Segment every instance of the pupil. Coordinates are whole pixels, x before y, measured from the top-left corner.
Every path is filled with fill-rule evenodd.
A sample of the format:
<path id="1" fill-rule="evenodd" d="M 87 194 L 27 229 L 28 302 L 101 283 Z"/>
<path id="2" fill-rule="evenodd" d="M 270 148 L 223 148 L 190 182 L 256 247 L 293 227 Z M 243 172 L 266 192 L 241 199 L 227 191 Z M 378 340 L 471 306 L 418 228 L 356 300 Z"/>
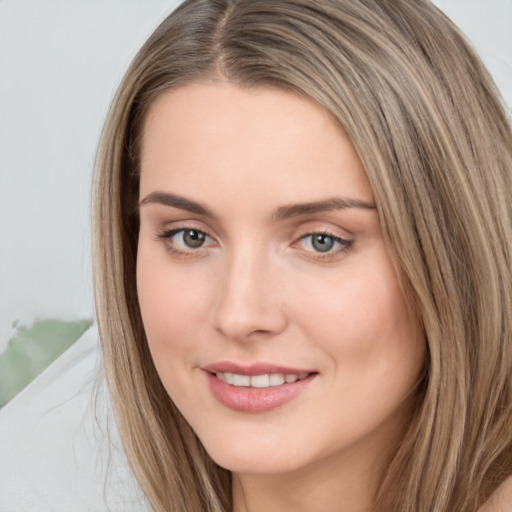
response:
<path id="1" fill-rule="evenodd" d="M 184 243 L 189 247 L 193 248 L 197 248 L 202 246 L 205 240 L 205 234 L 196 230 L 189 230 L 184 232 L 183 237 Z"/>
<path id="2" fill-rule="evenodd" d="M 326 252 L 333 248 L 334 242 L 333 238 L 327 235 L 318 234 L 314 236 L 312 240 L 312 244 L 315 249 L 319 252 Z"/>

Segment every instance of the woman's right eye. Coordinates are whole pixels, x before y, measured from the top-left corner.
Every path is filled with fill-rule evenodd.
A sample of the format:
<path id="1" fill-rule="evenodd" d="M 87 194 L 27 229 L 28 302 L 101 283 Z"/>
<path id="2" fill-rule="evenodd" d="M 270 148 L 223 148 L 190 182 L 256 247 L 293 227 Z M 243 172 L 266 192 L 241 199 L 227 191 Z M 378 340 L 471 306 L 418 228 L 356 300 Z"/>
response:
<path id="1" fill-rule="evenodd" d="M 190 252 L 214 244 L 214 240 L 203 231 L 192 228 L 180 228 L 176 229 L 168 230 L 158 234 L 157 237 L 165 242 L 166 246 L 171 250 L 179 252 Z"/>

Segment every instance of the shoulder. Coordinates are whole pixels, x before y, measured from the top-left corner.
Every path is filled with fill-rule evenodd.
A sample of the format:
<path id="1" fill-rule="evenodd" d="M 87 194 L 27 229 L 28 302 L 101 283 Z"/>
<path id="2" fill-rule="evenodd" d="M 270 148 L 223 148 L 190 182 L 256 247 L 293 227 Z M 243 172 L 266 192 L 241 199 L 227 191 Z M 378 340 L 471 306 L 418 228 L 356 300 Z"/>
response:
<path id="1" fill-rule="evenodd" d="M 111 411 L 108 393 L 98 377 L 101 361 L 97 330 L 93 328 L 89 331 L 16 397 L 0 411 L 0 509 L 15 512 L 36 509 L 41 512 L 82 510 L 111 511 L 126 511 L 126 497 L 130 500 L 130 510 L 144 511 L 149 509 L 144 503 L 142 493 L 130 471 L 121 446 Z M 109 493 L 105 495 L 107 478 Z M 140 507 L 133 507 L 134 503 L 141 503 Z"/>
<path id="2" fill-rule="evenodd" d="M 512 476 L 510 476 L 500 485 L 485 504 L 480 508 L 478 512 L 512 512 Z"/>

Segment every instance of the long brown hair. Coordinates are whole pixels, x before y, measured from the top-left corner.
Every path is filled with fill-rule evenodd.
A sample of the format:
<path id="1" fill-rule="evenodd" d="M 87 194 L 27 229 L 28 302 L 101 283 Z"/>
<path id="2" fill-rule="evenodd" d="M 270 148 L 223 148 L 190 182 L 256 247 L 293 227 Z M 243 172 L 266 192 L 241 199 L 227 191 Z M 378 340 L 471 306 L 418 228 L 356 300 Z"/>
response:
<path id="1" fill-rule="evenodd" d="M 197 81 L 223 79 L 244 87 L 276 87 L 312 98 L 337 118 L 357 149 L 373 188 L 387 245 L 411 305 L 426 334 L 428 356 L 415 414 L 383 480 L 376 501 L 376 510 L 389 512 L 475 511 L 512 470 L 512 133 L 496 87 L 461 32 L 427 0 L 187 0 L 159 26 L 137 55 L 121 83 L 106 122 L 97 157 L 93 210 L 95 287 L 97 311 L 107 377 L 125 450 L 140 483 L 156 512 L 228 511 L 232 508 L 230 474 L 212 461 L 161 385 L 149 353 L 138 306 L 135 277 L 138 224 L 138 143 L 146 112 L 156 97 L 166 90 Z"/>

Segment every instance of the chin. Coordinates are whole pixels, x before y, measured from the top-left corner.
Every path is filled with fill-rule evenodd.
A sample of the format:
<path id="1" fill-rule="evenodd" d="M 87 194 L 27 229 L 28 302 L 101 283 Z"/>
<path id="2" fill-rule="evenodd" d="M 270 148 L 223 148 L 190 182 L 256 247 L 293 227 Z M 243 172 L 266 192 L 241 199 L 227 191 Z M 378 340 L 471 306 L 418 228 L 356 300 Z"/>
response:
<path id="1" fill-rule="evenodd" d="M 227 454 L 223 453 L 213 456 L 211 453 L 212 458 L 216 464 L 225 469 L 237 474 L 249 474 L 274 475 L 290 473 L 295 470 L 299 469 L 300 465 L 291 463 L 290 460 L 276 460 L 275 457 L 263 457 L 255 455 L 244 457 L 239 454 Z"/>
<path id="2" fill-rule="evenodd" d="M 307 461 L 294 458 L 292 453 L 304 453 L 286 446 L 283 440 L 278 440 L 259 434 L 254 438 L 227 436 L 221 440 L 217 437 L 205 439 L 203 445 L 210 456 L 216 464 L 234 473 L 257 474 L 277 474 L 286 473 L 297 469 Z"/>

